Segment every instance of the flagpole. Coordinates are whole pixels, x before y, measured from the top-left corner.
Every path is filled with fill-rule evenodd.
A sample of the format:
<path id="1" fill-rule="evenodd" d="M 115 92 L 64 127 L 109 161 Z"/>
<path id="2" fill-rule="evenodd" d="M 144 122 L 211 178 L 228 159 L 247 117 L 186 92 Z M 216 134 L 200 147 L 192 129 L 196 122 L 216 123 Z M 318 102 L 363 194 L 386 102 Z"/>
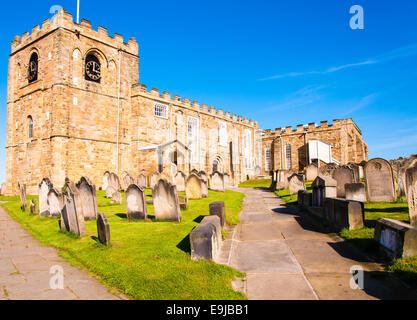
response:
<path id="1" fill-rule="evenodd" d="M 77 0 L 77 24 L 79 24 L 79 16 L 80 2 L 81 1 Z"/>

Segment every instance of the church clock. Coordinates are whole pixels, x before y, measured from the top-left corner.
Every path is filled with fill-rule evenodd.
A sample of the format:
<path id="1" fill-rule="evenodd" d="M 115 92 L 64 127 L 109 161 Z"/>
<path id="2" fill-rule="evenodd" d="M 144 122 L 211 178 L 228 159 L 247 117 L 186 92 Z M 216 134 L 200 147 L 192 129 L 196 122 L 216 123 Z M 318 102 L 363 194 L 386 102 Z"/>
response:
<path id="1" fill-rule="evenodd" d="M 86 80 L 95 82 L 99 83 L 101 79 L 101 66 L 99 61 L 97 57 L 93 55 L 88 55 L 86 59 L 85 66 L 85 78 Z"/>

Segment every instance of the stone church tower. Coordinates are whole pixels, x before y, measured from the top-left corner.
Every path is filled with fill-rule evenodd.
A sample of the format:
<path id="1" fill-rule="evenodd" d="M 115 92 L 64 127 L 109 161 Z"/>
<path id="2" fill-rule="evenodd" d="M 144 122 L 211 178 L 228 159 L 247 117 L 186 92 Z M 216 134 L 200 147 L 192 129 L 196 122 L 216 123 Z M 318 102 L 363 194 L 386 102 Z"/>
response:
<path id="1" fill-rule="evenodd" d="M 6 194 L 16 194 L 18 181 L 27 184 L 28 194 L 37 194 L 39 182 L 45 177 L 52 177 L 56 186 L 63 186 L 66 177 L 75 180 L 80 179 L 80 172 L 96 181 L 101 181 L 103 172 L 110 170 L 117 172 L 120 167 L 126 166 L 128 138 L 129 106 L 132 85 L 139 83 L 139 67 L 138 44 L 132 37 L 126 44 L 120 35 L 109 36 L 106 29 L 99 27 L 97 31 L 93 30 L 90 23 L 84 19 L 80 24 L 74 23 L 71 15 L 62 10 L 51 20 L 46 20 L 41 27 L 36 26 L 32 31 L 14 39 L 9 61 L 7 109 L 7 153 Z"/>

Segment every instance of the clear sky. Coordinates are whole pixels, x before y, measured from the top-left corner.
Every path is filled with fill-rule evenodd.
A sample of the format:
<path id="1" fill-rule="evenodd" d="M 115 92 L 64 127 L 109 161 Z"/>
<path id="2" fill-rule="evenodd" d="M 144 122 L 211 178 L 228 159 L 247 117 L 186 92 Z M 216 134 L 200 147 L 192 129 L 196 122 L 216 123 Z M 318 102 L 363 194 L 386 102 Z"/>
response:
<path id="1" fill-rule="evenodd" d="M 390 159 L 417 153 L 417 1 L 413 0 L 286 0 L 263 0 L 157 1 L 115 1 L 81 0 L 81 17 L 91 21 L 94 27 L 105 26 L 110 34 L 119 33 L 126 39 L 136 37 L 140 47 L 140 82 L 152 87 L 195 100 L 258 121 L 261 128 L 270 129 L 335 119 L 351 117 L 356 122 L 369 146 L 369 156 Z M 1 1 L 0 87 L 0 182 L 4 181 L 5 172 L 7 68 L 11 42 L 16 35 L 21 35 L 51 16 L 50 7 L 59 4 L 76 17 L 76 0 Z M 364 30 L 351 30 L 349 22 L 352 16 L 349 12 L 351 5 L 361 5 L 364 10 Z"/>

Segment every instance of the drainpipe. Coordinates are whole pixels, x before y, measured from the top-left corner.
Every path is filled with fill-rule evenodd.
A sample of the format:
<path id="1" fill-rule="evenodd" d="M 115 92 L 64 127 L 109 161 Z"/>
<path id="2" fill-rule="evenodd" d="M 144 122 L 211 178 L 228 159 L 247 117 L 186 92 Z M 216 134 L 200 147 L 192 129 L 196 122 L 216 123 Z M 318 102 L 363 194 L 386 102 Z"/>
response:
<path id="1" fill-rule="evenodd" d="M 121 50 L 119 50 L 119 64 L 118 83 L 118 89 L 117 108 L 117 148 L 116 169 L 116 173 L 119 174 L 119 137 L 120 117 L 120 105 L 121 85 Z"/>

